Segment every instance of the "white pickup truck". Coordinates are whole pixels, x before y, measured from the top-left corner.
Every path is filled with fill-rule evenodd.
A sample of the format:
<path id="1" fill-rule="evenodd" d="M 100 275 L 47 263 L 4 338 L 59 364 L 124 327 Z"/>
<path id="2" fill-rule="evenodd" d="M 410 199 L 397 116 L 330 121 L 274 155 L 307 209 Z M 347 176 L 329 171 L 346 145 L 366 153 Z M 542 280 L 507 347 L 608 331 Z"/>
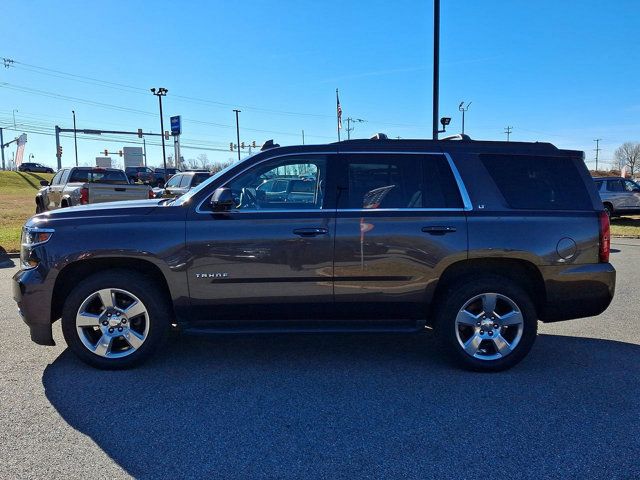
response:
<path id="1" fill-rule="evenodd" d="M 41 181 L 42 187 L 36 195 L 36 213 L 41 213 L 50 210 L 78 205 L 127 200 L 135 200 L 153 198 L 153 193 L 151 187 L 147 185 L 136 185 L 130 184 L 125 172 L 119 169 L 92 167 L 75 167 L 60 169 L 50 182 Z"/>

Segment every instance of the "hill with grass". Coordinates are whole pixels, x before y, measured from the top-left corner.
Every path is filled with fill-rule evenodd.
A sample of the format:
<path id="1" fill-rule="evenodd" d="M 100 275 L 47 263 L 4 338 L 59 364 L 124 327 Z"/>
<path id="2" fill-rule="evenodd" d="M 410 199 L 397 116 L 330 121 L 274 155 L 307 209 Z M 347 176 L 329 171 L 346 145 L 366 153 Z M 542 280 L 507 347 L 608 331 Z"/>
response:
<path id="1" fill-rule="evenodd" d="M 0 171 L 0 247 L 8 252 L 15 252 L 19 251 L 21 227 L 29 217 L 35 214 L 35 196 L 40 187 L 40 180 L 50 181 L 53 174 Z"/>

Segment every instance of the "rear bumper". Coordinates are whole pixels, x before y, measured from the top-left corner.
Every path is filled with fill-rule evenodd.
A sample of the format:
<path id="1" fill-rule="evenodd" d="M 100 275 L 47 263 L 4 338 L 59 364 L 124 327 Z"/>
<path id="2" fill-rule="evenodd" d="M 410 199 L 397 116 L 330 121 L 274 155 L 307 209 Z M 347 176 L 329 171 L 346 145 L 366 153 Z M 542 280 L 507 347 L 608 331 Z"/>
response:
<path id="1" fill-rule="evenodd" d="M 51 312 L 51 294 L 52 290 L 49 286 L 46 278 L 40 270 L 41 267 L 37 267 L 29 270 L 22 270 L 16 273 L 12 280 L 12 289 L 13 297 L 17 304 L 20 313 L 24 321 L 30 327 L 30 334 L 32 341 L 38 344 L 51 346 L 55 345 L 52 335 Z"/>
<path id="2" fill-rule="evenodd" d="M 539 313 L 539 318 L 544 322 L 552 322 L 599 315 L 608 307 L 613 298 L 615 290 L 616 271 L 611 264 L 606 263 L 582 265 L 541 267 L 541 273 L 545 280 L 546 294 L 546 300 Z"/>

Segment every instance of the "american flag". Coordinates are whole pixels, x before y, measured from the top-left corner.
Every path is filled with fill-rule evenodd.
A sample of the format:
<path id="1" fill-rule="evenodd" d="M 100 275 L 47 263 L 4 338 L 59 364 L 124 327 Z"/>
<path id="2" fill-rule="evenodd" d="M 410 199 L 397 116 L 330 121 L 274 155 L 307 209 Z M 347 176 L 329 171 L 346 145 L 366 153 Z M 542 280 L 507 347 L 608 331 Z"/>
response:
<path id="1" fill-rule="evenodd" d="M 342 114 L 342 110 L 339 99 L 337 90 L 336 92 L 337 106 L 338 127 L 338 129 L 342 129 L 342 124 L 341 120 Z"/>

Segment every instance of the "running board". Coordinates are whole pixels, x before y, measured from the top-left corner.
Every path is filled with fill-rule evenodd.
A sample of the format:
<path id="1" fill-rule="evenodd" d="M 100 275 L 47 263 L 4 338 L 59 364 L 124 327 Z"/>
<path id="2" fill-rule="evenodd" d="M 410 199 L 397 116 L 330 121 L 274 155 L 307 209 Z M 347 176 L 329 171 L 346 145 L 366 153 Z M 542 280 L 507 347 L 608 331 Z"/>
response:
<path id="1" fill-rule="evenodd" d="M 341 322 L 331 321 L 324 322 L 320 321 L 268 321 L 258 322 L 254 321 L 240 322 L 220 322 L 210 323 L 200 322 L 196 325 L 192 324 L 180 326 L 180 331 L 189 335 L 236 335 L 259 334 L 287 334 L 291 333 L 312 334 L 343 333 L 413 333 L 425 330 L 425 321 L 419 320 L 393 321 L 345 321 Z"/>

